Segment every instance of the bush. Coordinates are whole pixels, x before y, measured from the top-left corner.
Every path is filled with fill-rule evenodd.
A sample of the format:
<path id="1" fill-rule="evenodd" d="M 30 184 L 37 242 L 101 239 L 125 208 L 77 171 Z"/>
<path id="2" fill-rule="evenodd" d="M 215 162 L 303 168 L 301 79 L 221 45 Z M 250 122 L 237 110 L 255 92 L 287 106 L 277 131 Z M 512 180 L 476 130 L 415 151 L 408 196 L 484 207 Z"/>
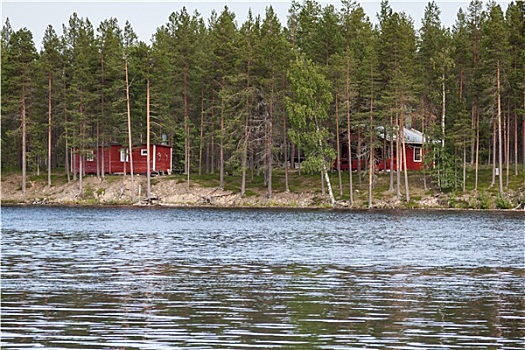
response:
<path id="1" fill-rule="evenodd" d="M 491 200 L 489 195 L 485 192 L 481 192 L 478 196 L 478 208 L 481 209 L 489 209 L 491 205 Z"/>
<path id="2" fill-rule="evenodd" d="M 511 202 L 509 198 L 508 198 L 504 195 L 499 194 L 496 199 L 496 208 L 499 209 L 510 209 L 513 207 Z"/>

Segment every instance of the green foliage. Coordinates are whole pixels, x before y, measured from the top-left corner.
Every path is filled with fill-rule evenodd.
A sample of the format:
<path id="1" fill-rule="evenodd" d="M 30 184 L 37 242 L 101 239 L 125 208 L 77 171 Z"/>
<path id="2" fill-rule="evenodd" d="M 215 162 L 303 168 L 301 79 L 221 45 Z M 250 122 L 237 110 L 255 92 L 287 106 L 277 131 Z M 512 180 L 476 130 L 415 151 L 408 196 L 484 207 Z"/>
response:
<path id="1" fill-rule="evenodd" d="M 49 160 L 54 167 L 65 168 L 66 156 L 74 148 L 81 153 L 95 145 L 126 142 L 125 62 L 129 68 L 132 129 L 132 143 L 145 142 L 146 80 L 151 84 L 152 143 L 165 142 L 174 148 L 174 167 L 189 169 L 193 177 L 197 168 L 211 178 L 218 169 L 235 174 L 244 172 L 247 183 L 257 189 L 272 185 L 270 176 L 298 155 L 298 147 L 307 158 L 302 167 L 309 171 L 316 171 L 333 161 L 337 110 L 340 138 L 349 116 L 352 131 L 361 135 L 360 151 L 384 146 L 367 137 L 376 126 L 390 129 L 390 116 L 412 116 L 412 128 L 421 129 L 434 140 L 445 140 L 445 149 L 435 148 L 427 168 L 440 191 L 449 191 L 460 188 L 464 154 L 467 164 L 474 164 L 479 134 L 479 165 L 492 161 L 498 97 L 502 103 L 503 135 L 509 134 L 511 162 L 524 162 L 520 151 L 516 160 L 512 150 L 523 147 L 525 68 L 525 6 L 523 1 L 509 2 L 505 14 L 498 3 L 474 0 L 457 14 L 456 23 L 450 29 L 442 26 L 440 9 L 434 1 L 427 4 L 420 27 L 406 14 L 394 11 L 386 0 L 377 14 L 379 25 L 374 26 L 361 6 L 353 1 L 343 1 L 341 8 L 311 0 L 292 2 L 286 28 L 278 21 L 279 15 L 269 6 L 262 17 L 250 15 L 243 23 L 238 23 L 235 15 L 226 7 L 206 20 L 197 13 L 191 14 L 184 8 L 171 14 L 166 23 L 158 28 L 150 43 L 139 42 L 130 23 L 120 26 L 116 19 L 103 20 L 95 29 L 88 19 L 73 13 L 60 36 L 50 25 L 45 31 L 41 53 L 37 52 L 30 32 L 24 29 L 14 30 L 7 19 L 1 33 L 1 73 L 2 103 L 1 153 L 2 169 L 19 168 L 25 163 L 35 172 L 42 171 Z M 52 104 L 52 157 L 47 159 L 48 101 Z M 522 186 L 522 180 L 511 172 L 508 190 L 519 190 Z M 22 105 L 25 109 L 27 141 L 22 145 Z M 259 170 L 265 174 L 252 183 L 248 178 Z M 466 186 L 472 190 L 474 174 L 469 171 Z M 444 113 L 446 126 L 442 136 L 441 119 Z M 486 180 L 483 168 L 479 174 L 480 183 Z M 501 86 L 497 89 L 498 66 Z M 28 158 L 21 159 L 24 147 Z M 281 186 L 281 178 L 277 177 L 276 186 Z"/>
<path id="2" fill-rule="evenodd" d="M 486 192 L 480 192 L 477 198 L 478 201 L 478 205 L 479 209 L 490 209 L 491 207 L 491 199 L 490 195 Z"/>
<path id="3" fill-rule="evenodd" d="M 513 207 L 513 205 L 511 201 L 506 195 L 502 194 L 498 194 L 496 198 L 496 208 L 499 209 L 512 209 Z"/>
<path id="4" fill-rule="evenodd" d="M 457 185 L 458 180 L 455 175 L 456 173 L 456 158 L 444 148 L 437 144 L 432 150 L 429 158 L 434 160 L 434 165 L 431 169 L 432 178 L 434 183 L 440 191 L 448 191 L 454 189 Z"/>
<path id="5" fill-rule="evenodd" d="M 84 199 L 93 199 L 94 197 L 95 191 L 92 187 L 88 186 L 89 187 L 84 188 L 84 191 L 82 197 Z"/>
<path id="6" fill-rule="evenodd" d="M 335 158 L 335 151 L 328 145 L 327 141 L 329 134 L 327 128 L 323 127 L 321 123 L 327 119 L 328 115 L 327 111 L 332 98 L 330 91 L 330 85 L 324 76 L 320 73 L 320 69 L 310 60 L 298 56 L 292 65 L 288 74 L 291 89 L 293 93 L 293 97 L 287 97 L 287 107 L 289 114 L 291 127 L 289 130 L 289 138 L 305 152 L 306 162 L 303 163 L 310 169 L 320 171 L 326 163 L 331 164 Z"/>

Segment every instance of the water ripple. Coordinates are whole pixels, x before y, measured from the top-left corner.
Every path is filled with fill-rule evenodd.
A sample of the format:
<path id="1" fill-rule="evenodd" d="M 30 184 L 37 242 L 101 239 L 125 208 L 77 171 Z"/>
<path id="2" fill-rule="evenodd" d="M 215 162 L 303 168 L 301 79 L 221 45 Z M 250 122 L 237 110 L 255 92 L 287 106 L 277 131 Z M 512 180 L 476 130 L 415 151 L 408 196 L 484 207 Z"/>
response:
<path id="1" fill-rule="evenodd" d="M 523 244 L 523 216 L 510 213 L 373 212 L 273 211 L 247 211 L 104 208 L 2 208 L 2 285 L 1 328 L 2 348 L 169 349 L 281 348 L 286 349 L 433 349 L 520 349 L 525 347 Z M 130 215 L 141 215 L 140 229 L 129 219 Z"/>

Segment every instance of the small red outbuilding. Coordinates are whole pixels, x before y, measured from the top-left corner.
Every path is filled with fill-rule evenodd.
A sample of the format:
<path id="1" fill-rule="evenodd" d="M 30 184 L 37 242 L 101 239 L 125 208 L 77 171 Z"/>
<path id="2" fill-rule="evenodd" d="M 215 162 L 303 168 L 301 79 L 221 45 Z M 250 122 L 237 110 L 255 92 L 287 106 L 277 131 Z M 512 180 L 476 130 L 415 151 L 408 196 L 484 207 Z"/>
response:
<path id="1" fill-rule="evenodd" d="M 97 174 L 97 168 L 100 173 L 111 174 L 121 174 L 130 172 L 129 149 L 119 144 L 114 144 L 108 147 L 102 147 L 89 149 L 81 154 L 80 152 L 73 152 L 71 158 L 71 170 L 75 173 L 80 173 L 80 160 L 82 159 L 83 174 Z M 151 173 L 164 174 L 170 174 L 172 170 L 172 148 L 166 145 L 156 145 L 150 145 L 150 169 Z M 148 166 L 147 161 L 147 155 L 148 151 L 146 145 L 132 147 L 133 172 L 136 174 L 146 174 Z"/>

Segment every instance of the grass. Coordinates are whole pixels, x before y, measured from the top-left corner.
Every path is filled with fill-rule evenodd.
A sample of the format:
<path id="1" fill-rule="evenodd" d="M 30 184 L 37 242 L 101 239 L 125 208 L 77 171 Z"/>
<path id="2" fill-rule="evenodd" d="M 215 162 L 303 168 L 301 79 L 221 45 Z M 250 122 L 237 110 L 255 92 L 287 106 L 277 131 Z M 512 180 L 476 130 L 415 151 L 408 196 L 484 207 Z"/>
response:
<path id="1" fill-rule="evenodd" d="M 477 208 L 481 209 L 498 208 L 514 208 L 525 196 L 525 175 L 520 164 L 518 176 L 514 175 L 514 168 L 509 173 L 509 179 L 507 187 L 506 170 L 503 171 L 504 195 L 499 194 L 497 177 L 495 185 L 491 186 L 492 176 L 492 169 L 490 165 L 484 165 L 479 168 L 478 187 L 474 192 L 475 171 L 473 167 L 469 167 L 467 171 L 466 190 L 465 194 L 460 183 L 454 188 L 445 193 L 440 193 L 432 183 L 430 174 L 426 174 L 428 190 L 424 188 L 423 172 L 409 172 L 409 187 L 411 200 L 404 204 L 407 208 L 417 207 L 418 203 L 421 199 L 437 196 L 445 196 L 449 207 L 458 208 Z M 290 170 L 288 174 L 289 191 L 296 193 L 311 193 L 316 196 L 315 203 L 320 206 L 326 203 L 326 197 L 321 196 L 321 178 L 319 173 L 311 174 L 303 171 L 301 175 L 297 170 Z M 390 174 L 386 173 L 374 174 L 374 191 L 373 195 L 374 203 L 391 200 L 395 197 L 396 177 L 394 173 L 394 191 L 390 191 Z M 262 172 L 258 175 L 247 172 L 245 196 L 263 196 L 267 193 L 267 189 Z M 358 207 L 366 207 L 368 202 L 368 175 L 363 172 L 363 178 L 360 185 L 356 173 L 352 174 L 353 187 L 354 191 L 353 198 Z M 343 172 L 341 177 L 343 194 L 339 194 L 339 178 L 337 172 L 333 171 L 329 175 L 334 195 L 339 200 L 348 200 L 350 196 L 349 191 L 349 179 L 348 172 Z M 219 187 L 219 173 L 201 175 L 191 174 L 190 181 L 202 187 L 210 188 Z M 272 174 L 272 189 L 275 194 L 286 191 L 285 180 L 285 173 L 283 169 L 275 169 Z M 241 175 L 226 175 L 224 189 L 236 193 L 241 193 Z M 58 169 L 52 175 L 52 186 L 59 186 L 67 183 L 67 176 Z M 175 180 L 181 183 L 186 181 L 186 175 L 171 175 L 152 178 L 152 186 L 166 179 Z M 86 188 L 84 192 L 84 199 L 100 197 L 105 192 L 104 188 L 92 189 Z M 28 180 L 47 185 L 47 174 L 28 176 Z M 106 175 L 105 180 L 108 184 L 122 180 L 123 175 Z M 2 181 L 6 180 L 11 174 L 21 174 L 9 169 L 4 171 Z M 405 198 L 404 178 L 402 173 L 401 180 L 401 201 Z M 461 180 L 463 172 L 459 171 L 458 176 Z"/>

